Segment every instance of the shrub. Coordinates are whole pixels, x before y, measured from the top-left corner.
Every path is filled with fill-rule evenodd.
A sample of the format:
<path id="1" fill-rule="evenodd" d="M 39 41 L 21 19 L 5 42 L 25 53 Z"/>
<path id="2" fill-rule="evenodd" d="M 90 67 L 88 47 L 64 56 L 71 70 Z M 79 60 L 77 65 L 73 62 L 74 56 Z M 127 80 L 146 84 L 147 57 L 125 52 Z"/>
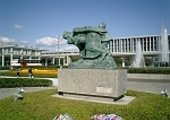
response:
<path id="1" fill-rule="evenodd" d="M 170 74 L 170 68 L 149 68 L 145 67 L 147 68 L 128 68 L 128 73 L 148 73 L 151 74 L 149 73 L 156 74 Z"/>
<path id="2" fill-rule="evenodd" d="M 52 85 L 52 81 L 51 80 L 43 79 L 39 79 L 25 78 L 0 78 L 0 88 L 5 88 L 20 87 L 41 87 L 50 86 Z"/>
<path id="3" fill-rule="evenodd" d="M 0 70 L 10 70 L 10 67 L 4 67 L 0 66 Z"/>

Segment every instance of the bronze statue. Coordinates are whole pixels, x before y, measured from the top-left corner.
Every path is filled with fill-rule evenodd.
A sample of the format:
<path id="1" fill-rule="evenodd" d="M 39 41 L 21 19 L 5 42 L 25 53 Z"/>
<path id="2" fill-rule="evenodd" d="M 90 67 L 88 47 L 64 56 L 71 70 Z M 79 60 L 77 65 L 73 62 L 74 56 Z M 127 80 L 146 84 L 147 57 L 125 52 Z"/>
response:
<path id="1" fill-rule="evenodd" d="M 108 45 L 111 38 L 106 30 L 106 25 L 103 23 L 96 27 L 90 26 L 78 27 L 73 29 L 73 32 L 66 32 L 63 34 L 63 38 L 68 40 L 68 44 L 73 44 L 77 46 L 79 48 L 80 54 L 81 59 L 72 63 L 69 64 L 69 68 L 81 69 L 85 68 L 90 69 L 113 69 L 117 68 L 117 66 L 112 56 L 110 51 L 108 49 Z"/>

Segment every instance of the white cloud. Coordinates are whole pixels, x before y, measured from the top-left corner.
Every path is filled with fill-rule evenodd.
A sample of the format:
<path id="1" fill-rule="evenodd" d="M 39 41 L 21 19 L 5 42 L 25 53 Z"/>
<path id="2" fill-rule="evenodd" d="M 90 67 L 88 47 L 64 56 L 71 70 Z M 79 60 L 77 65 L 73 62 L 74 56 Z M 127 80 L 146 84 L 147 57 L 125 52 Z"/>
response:
<path id="1" fill-rule="evenodd" d="M 14 42 L 16 41 L 12 38 L 1 36 L 0 37 L 0 43 L 9 43 Z"/>
<path id="2" fill-rule="evenodd" d="M 55 52 L 53 51 L 58 51 L 58 46 L 59 48 L 59 51 L 64 52 L 79 52 L 79 50 L 75 45 L 71 45 L 67 43 L 67 40 L 66 40 L 61 37 L 45 37 L 41 38 L 37 40 L 36 41 L 36 45 L 42 49 L 45 49 L 51 51 Z M 58 45 L 59 42 L 59 46 Z"/>
<path id="3" fill-rule="evenodd" d="M 43 37 L 43 38 L 36 40 L 36 44 L 42 49 L 42 48 L 46 50 L 53 51 L 58 51 L 58 47 L 57 46 L 59 42 L 59 47 L 60 51 L 65 52 L 79 52 L 78 48 L 74 45 L 67 44 L 67 41 L 64 39 L 60 37 Z M 20 46 L 21 47 L 30 47 L 29 44 L 29 42 L 27 41 L 20 41 L 19 45 L 18 42 L 15 41 L 15 39 L 4 36 L 0 36 L 0 46 L 3 45 L 8 45 L 12 44 L 14 45 L 16 44 Z"/>
<path id="4" fill-rule="evenodd" d="M 4 46 L 9 45 L 14 45 L 15 44 L 15 40 L 12 38 L 7 37 L 3 36 L 0 36 L 0 46 L 2 46 L 6 45 Z"/>
<path id="5" fill-rule="evenodd" d="M 16 24 L 12 25 L 15 27 L 13 28 L 19 29 L 23 29 L 24 26 L 22 25 Z"/>
<path id="6" fill-rule="evenodd" d="M 79 52 L 79 49 L 74 45 L 68 45 L 64 47 L 61 51 L 66 52 Z"/>
<path id="7" fill-rule="evenodd" d="M 15 39 L 3 36 L 0 36 L 0 46 L 6 45 L 4 46 L 9 45 L 16 45 L 20 47 L 33 47 L 31 46 L 30 46 L 28 41 L 23 41 L 17 42 Z"/>
<path id="8" fill-rule="evenodd" d="M 48 46 L 55 46 L 59 44 L 62 45 L 60 44 L 65 44 L 68 42 L 61 37 L 44 37 L 42 38 L 41 38 L 37 40 L 36 39 L 36 43 L 37 45 Z"/>

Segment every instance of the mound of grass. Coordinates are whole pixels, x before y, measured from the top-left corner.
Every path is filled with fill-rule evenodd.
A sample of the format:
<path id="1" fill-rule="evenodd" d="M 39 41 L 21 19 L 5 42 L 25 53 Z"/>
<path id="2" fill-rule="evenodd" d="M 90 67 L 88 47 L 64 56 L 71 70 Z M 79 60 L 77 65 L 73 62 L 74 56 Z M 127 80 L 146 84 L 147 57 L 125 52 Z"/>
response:
<path id="1" fill-rule="evenodd" d="M 90 117 L 94 115 L 95 114 L 99 114 L 103 113 L 108 114 L 113 113 L 123 117 L 126 120 L 169 120 L 170 112 L 170 99 L 157 95 L 139 92 L 132 91 L 128 91 L 128 95 L 135 96 L 136 98 L 134 101 L 127 105 L 112 105 L 95 103 L 64 99 L 52 97 L 50 96 L 57 93 L 57 90 L 53 89 L 54 90 L 39 91 L 41 92 L 26 93 L 23 100 L 21 101 L 14 101 L 12 97 L 7 98 L 2 100 L 0 100 L 0 119 L 5 120 L 52 120 L 55 115 L 61 113 L 67 113 L 71 116 L 72 116 L 74 120 L 90 120 Z"/>

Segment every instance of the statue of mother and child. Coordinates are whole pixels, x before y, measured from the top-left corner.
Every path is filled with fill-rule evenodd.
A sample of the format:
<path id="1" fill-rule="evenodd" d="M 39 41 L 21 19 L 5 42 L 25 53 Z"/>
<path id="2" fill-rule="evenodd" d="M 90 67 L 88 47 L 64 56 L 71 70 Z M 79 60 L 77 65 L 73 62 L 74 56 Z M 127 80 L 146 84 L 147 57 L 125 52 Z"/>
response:
<path id="1" fill-rule="evenodd" d="M 117 66 L 112 56 L 110 51 L 108 50 L 108 46 L 111 39 L 111 38 L 107 31 L 106 30 L 106 25 L 103 23 L 102 23 L 97 27 L 90 26 L 78 27 L 74 28 L 72 32 L 64 32 L 63 37 L 64 39 L 68 40 L 67 43 L 69 44 L 73 44 L 77 46 L 79 50 L 81 59 L 77 61 L 70 63 L 68 67 L 72 69 L 116 69 L 117 67 Z"/>

